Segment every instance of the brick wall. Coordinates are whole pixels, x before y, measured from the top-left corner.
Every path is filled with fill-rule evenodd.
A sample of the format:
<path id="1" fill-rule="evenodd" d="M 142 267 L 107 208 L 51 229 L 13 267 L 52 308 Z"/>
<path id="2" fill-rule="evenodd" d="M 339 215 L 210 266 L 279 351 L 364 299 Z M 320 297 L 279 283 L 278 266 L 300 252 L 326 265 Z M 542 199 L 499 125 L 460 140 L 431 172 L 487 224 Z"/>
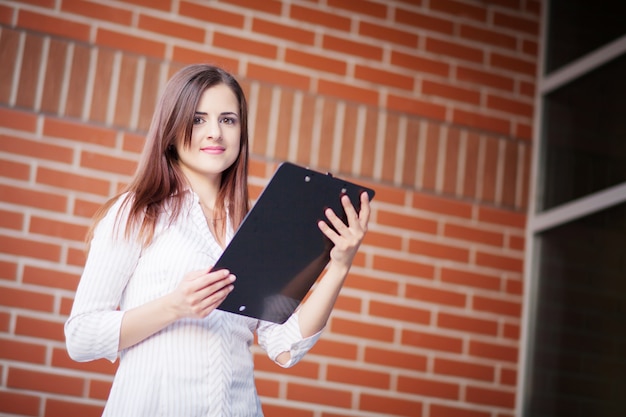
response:
<path id="1" fill-rule="evenodd" d="M 368 184 L 377 190 L 371 227 L 324 335 L 303 362 L 288 371 L 277 368 L 255 346 L 257 384 L 267 416 L 355 416 L 502 417 L 514 414 L 520 338 L 525 213 L 528 196 L 535 73 L 541 1 L 537 0 L 231 0 L 227 1 L 145 0 L 94 2 L 80 0 L 0 1 L 0 414 L 33 416 L 100 415 L 116 366 L 104 361 L 81 364 L 70 361 L 64 349 L 63 327 L 84 262 L 83 238 L 95 208 L 126 183 L 134 170 L 156 99 L 170 74 L 189 62 L 214 62 L 237 74 L 249 97 L 252 152 L 251 185 L 256 196 L 280 161 L 287 160 Z"/>

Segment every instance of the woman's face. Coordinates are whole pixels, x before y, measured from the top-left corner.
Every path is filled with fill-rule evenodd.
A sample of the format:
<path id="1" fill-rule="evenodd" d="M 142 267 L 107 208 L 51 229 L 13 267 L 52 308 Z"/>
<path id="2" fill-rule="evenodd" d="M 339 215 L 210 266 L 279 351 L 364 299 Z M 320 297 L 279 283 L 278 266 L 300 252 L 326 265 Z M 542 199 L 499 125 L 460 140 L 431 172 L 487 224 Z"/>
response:
<path id="1" fill-rule="evenodd" d="M 198 177 L 207 177 L 215 180 L 219 180 L 223 171 L 232 165 L 238 157 L 240 148 L 241 125 L 238 100 L 230 88 L 224 84 L 219 84 L 205 90 L 200 99 L 195 114 L 189 116 L 193 118 L 193 128 L 190 146 L 186 147 L 182 138 L 177 143 L 178 162 L 184 174 L 191 180 Z"/>

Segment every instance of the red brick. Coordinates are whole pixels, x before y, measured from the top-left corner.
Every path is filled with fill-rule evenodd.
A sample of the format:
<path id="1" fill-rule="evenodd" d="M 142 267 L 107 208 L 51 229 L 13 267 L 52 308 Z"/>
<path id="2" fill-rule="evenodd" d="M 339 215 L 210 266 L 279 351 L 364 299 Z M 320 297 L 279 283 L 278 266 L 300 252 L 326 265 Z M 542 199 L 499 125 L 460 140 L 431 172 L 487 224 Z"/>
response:
<path id="1" fill-rule="evenodd" d="M 90 177 L 79 175 L 69 170 L 65 171 L 59 171 L 41 167 L 37 169 L 36 178 L 37 183 L 49 185 L 66 189 L 79 191 L 106 196 L 110 194 L 110 181 Z"/>
<path id="2" fill-rule="evenodd" d="M 514 212 L 495 208 L 483 207 L 479 207 L 478 220 L 482 222 L 486 222 L 515 228 L 524 229 L 526 225 L 526 213 Z"/>
<path id="3" fill-rule="evenodd" d="M 503 368 L 500 371 L 500 382 L 505 385 L 516 386 L 517 384 L 517 372 L 516 370 Z"/>
<path id="4" fill-rule="evenodd" d="M 37 116 L 28 112 L 13 110 L 5 108 L 0 108 L 0 126 L 11 129 L 26 131 L 35 133 L 37 121 Z"/>
<path id="5" fill-rule="evenodd" d="M 116 133 L 113 129 L 102 128 L 55 118 L 45 118 L 44 122 L 43 131 L 44 136 L 56 137 L 105 146 L 114 147 L 116 143 Z"/>
<path id="6" fill-rule="evenodd" d="M 4 261 L 0 261 L 0 279 L 5 279 L 14 281 L 17 276 L 17 264 L 14 262 Z"/>
<path id="7" fill-rule="evenodd" d="M 535 36 L 539 36 L 539 21 L 535 18 L 530 19 L 520 15 L 514 16 L 496 11 L 493 13 L 493 22 L 495 26 L 529 34 Z"/>
<path id="8" fill-rule="evenodd" d="M 495 336 L 498 334 L 498 321 L 468 317 L 467 315 L 461 316 L 455 314 L 439 313 L 437 316 L 437 326 L 443 328 L 463 331 L 465 332 L 490 335 Z"/>
<path id="9" fill-rule="evenodd" d="M 220 32 L 216 32 L 213 36 L 213 45 L 219 48 L 222 48 L 229 51 L 235 51 L 266 58 L 275 59 L 277 56 L 278 51 L 277 46 L 266 42 L 254 41 L 249 38 L 239 37 L 230 35 Z"/>
<path id="10" fill-rule="evenodd" d="M 4 210 L 0 210 L 0 227 L 12 229 L 17 230 L 21 230 L 23 226 L 24 220 L 24 216 L 22 213 L 18 213 Z M 7 164 L 7 166 L 11 166 L 11 164 Z"/>
<path id="11" fill-rule="evenodd" d="M 423 100 L 414 99 L 413 96 L 409 97 L 392 94 L 389 94 L 387 100 L 387 107 L 390 109 L 406 113 L 417 115 L 431 119 L 444 121 L 446 118 L 446 107 L 443 105 Z"/>
<path id="12" fill-rule="evenodd" d="M 88 201 L 80 199 L 76 199 L 74 203 L 74 212 L 71 214 L 82 217 L 92 218 L 100 206 L 102 204 Z"/>
<path id="13" fill-rule="evenodd" d="M 380 183 L 371 183 L 369 184 L 364 181 L 359 182 L 365 186 L 369 186 L 374 189 L 376 193 L 374 200 L 402 206 L 405 204 L 406 197 L 407 191 L 396 187 L 387 186 Z"/>
<path id="14" fill-rule="evenodd" d="M 518 279 L 507 279 L 505 283 L 505 291 L 510 294 L 521 295 L 523 294 L 523 281 Z"/>
<path id="15" fill-rule="evenodd" d="M 361 298 L 356 297 L 352 297 L 342 294 L 341 293 L 336 302 L 334 308 L 338 310 L 348 311 L 351 312 L 358 313 L 362 311 L 362 306 L 363 302 Z"/>
<path id="16" fill-rule="evenodd" d="M 327 357 L 344 359 L 353 360 L 357 360 L 357 346 L 352 343 L 348 343 L 331 340 L 327 338 L 321 338 L 315 345 L 312 351 L 315 354 Z"/>
<path id="17" fill-rule="evenodd" d="M 431 378 L 426 379 L 413 377 L 404 376 L 400 375 L 398 378 L 398 391 L 417 395 L 437 398 L 441 398 L 453 400 L 458 400 L 460 395 L 460 386 L 455 383 L 449 383 L 436 381 Z"/>
<path id="18" fill-rule="evenodd" d="M 296 21 L 301 21 L 325 27 L 330 29 L 339 30 L 347 32 L 350 31 L 351 25 L 351 19 L 334 13 L 328 12 L 315 8 L 300 6 L 296 4 L 292 4 L 290 8 L 290 19 Z"/>
<path id="19" fill-rule="evenodd" d="M 386 19 L 388 11 L 386 5 L 367 0 L 362 0 L 358 2 L 354 2 L 353 0 L 328 0 L 327 2 L 328 6 L 345 10 L 360 14 L 368 15 L 372 17 Z"/>
<path id="20" fill-rule="evenodd" d="M 509 339 L 518 340 L 519 340 L 520 336 L 520 326 L 516 324 L 506 323 L 504 323 L 503 330 L 502 332 L 504 337 Z"/>
<path id="21" fill-rule="evenodd" d="M 457 80 L 474 84 L 480 87 L 490 87 L 506 91 L 513 91 L 515 84 L 514 79 L 510 77 L 504 76 L 487 71 L 480 70 L 459 65 L 456 69 L 456 76 Z"/>
<path id="22" fill-rule="evenodd" d="M 386 318 L 415 323 L 426 324 L 430 324 L 430 311 L 423 309 L 401 305 L 375 301 L 371 300 L 369 307 L 369 314 L 373 316 Z"/>
<path id="23" fill-rule="evenodd" d="M 396 350 L 379 348 L 367 346 L 365 348 L 364 360 L 367 364 L 374 364 L 403 369 L 407 369 L 424 372 L 427 368 L 428 360 L 426 356 L 414 353 L 409 353 L 407 349 Z"/>
<path id="24" fill-rule="evenodd" d="M 471 218 L 472 214 L 472 206 L 467 203 L 444 198 L 420 193 L 413 193 L 413 199 L 412 206 L 417 209 L 433 212 L 439 215 L 447 215 L 464 218 Z"/>
<path id="25" fill-rule="evenodd" d="M 424 233 L 437 234 L 438 223 L 434 220 L 426 219 L 415 216 L 401 214 L 397 212 L 389 212 L 382 209 L 377 210 L 376 224 L 380 225 L 389 226 L 404 230 L 409 230 Z"/>
<path id="26" fill-rule="evenodd" d="M 469 354 L 472 356 L 509 362 L 513 363 L 517 363 L 518 359 L 518 350 L 516 347 L 505 345 L 499 345 L 494 343 L 480 342 L 472 340 L 471 339 L 469 347 Z"/>
<path id="27" fill-rule="evenodd" d="M 403 67 L 414 71 L 417 67 L 421 73 L 422 72 L 444 77 L 448 76 L 450 72 L 450 65 L 439 60 L 431 59 L 411 54 L 395 51 L 391 51 L 391 64 L 394 65 Z"/>
<path id="28" fill-rule="evenodd" d="M 263 397 L 278 397 L 280 394 L 280 385 L 278 381 L 274 381 L 267 379 L 257 377 L 253 379 L 258 394 Z"/>
<path id="29" fill-rule="evenodd" d="M 491 109 L 509 113 L 519 116 L 530 118 L 532 118 L 534 109 L 532 104 L 527 103 L 521 100 L 510 99 L 495 95 L 491 94 L 487 94 L 487 107 Z"/>
<path id="30" fill-rule="evenodd" d="M 140 14 L 138 21 L 138 28 L 144 30 L 157 33 L 174 38 L 180 38 L 192 42 L 203 43 L 205 39 L 206 33 L 204 29 L 187 24 L 177 23 L 170 20 L 161 19 L 147 15 Z"/>
<path id="31" fill-rule="evenodd" d="M 435 350 L 447 352 L 461 353 L 463 348 L 463 341 L 461 338 L 455 337 L 444 336 L 437 334 L 422 332 L 407 330 L 402 331 L 401 343 L 404 345 L 414 346 L 431 350 Z"/>
<path id="32" fill-rule="evenodd" d="M 24 342 L 8 339 L 0 339 L 0 358 L 7 360 L 25 362 L 31 364 L 43 364 L 46 359 L 46 346 L 44 345 Z M 4 294 L 0 293 L 0 297 L 4 298 Z M 4 306 L 8 304 L 0 303 Z"/>
<path id="33" fill-rule="evenodd" d="M 291 401 L 299 401 L 317 404 L 332 405 L 330 406 L 348 408 L 351 406 L 352 398 L 352 393 L 347 390 L 341 390 L 334 388 L 328 388 L 320 387 L 319 384 L 315 385 L 309 385 L 291 382 L 287 383 L 286 398 Z"/>
<path id="34" fill-rule="evenodd" d="M 381 341 L 392 342 L 394 335 L 394 330 L 392 327 L 383 325 L 376 325 L 368 322 L 368 323 L 334 317 L 331 321 L 330 327 L 332 332 L 334 333 Z"/>
<path id="35" fill-rule="evenodd" d="M 441 269 L 441 281 L 459 285 L 461 285 L 497 291 L 501 289 L 501 282 L 500 278 L 496 276 L 492 276 L 480 273 L 456 270 L 445 267 Z"/>
<path id="36" fill-rule="evenodd" d="M 494 381 L 495 377 L 495 371 L 494 366 L 477 364 L 470 362 L 439 358 L 435 358 L 434 365 L 434 372 L 437 374 L 473 379 L 483 381 Z"/>
<path id="37" fill-rule="evenodd" d="M 370 82 L 379 85 L 385 85 L 391 87 L 412 91 L 414 87 L 414 77 L 392 72 L 393 71 L 382 70 L 378 68 L 356 64 L 354 71 L 355 78 Z"/>
<path id="38" fill-rule="evenodd" d="M 27 10 L 21 9 L 18 14 L 17 23 L 17 27 L 25 28 L 44 33 L 57 35 L 62 37 L 74 39 L 86 42 L 90 41 L 90 26 L 85 24 L 79 23 L 71 20 L 59 18 L 48 14 L 43 14 L 32 12 Z"/>
<path id="39" fill-rule="evenodd" d="M 448 406 L 436 404 L 431 404 L 429 417 L 490 417 L 492 413 L 478 411 L 471 409 L 467 409 Z"/>
<path id="40" fill-rule="evenodd" d="M 297 367 L 288 368 L 280 371 L 288 375 L 311 379 L 316 379 L 319 377 L 320 369 L 319 363 L 304 360 L 299 362 Z M 273 361 L 269 359 L 267 355 L 264 353 L 255 356 L 254 360 L 255 364 L 255 370 L 258 370 L 268 372 L 276 371 L 276 365 Z"/>
<path id="41" fill-rule="evenodd" d="M 353 272 L 350 272 L 344 285 L 346 287 L 362 290 L 379 294 L 398 295 L 398 283 L 395 281 L 370 277 L 357 274 Z"/>
<path id="42" fill-rule="evenodd" d="M 0 312 L 0 332 L 7 333 L 9 332 L 9 328 L 11 320 L 11 314 L 7 312 Z M 2 371 L 2 366 L 0 366 L 0 371 Z"/>
<path id="43" fill-rule="evenodd" d="M 85 259 L 85 254 L 84 250 L 75 249 L 73 248 L 69 248 L 68 250 L 67 263 L 70 265 L 80 266 L 80 267 L 84 266 L 86 258 Z"/>
<path id="44" fill-rule="evenodd" d="M 430 37 L 426 38 L 425 50 L 432 53 L 443 55 L 462 60 L 479 63 L 482 63 L 484 59 L 484 54 L 482 50 L 474 47 L 466 46 L 462 44 L 437 39 Z"/>
<path id="45" fill-rule="evenodd" d="M 118 367 L 119 361 L 112 363 L 105 359 L 101 359 L 89 362 L 77 362 L 70 359 L 65 348 L 53 348 L 51 366 L 55 368 L 62 368 L 108 375 L 114 375 Z"/>
<path id="46" fill-rule="evenodd" d="M 527 75 L 536 76 L 536 63 L 526 60 L 494 52 L 491 52 L 489 59 L 489 63 L 493 68 L 502 69 Z"/>
<path id="47" fill-rule="evenodd" d="M 509 408 L 513 408 L 515 405 L 515 394 L 514 392 L 492 389 L 470 386 L 466 386 L 466 401 L 472 403 Z"/>
<path id="48" fill-rule="evenodd" d="M 61 247 L 55 244 L 43 243 L 37 240 L 33 240 L 24 238 L 12 237 L 5 236 L 0 241 L 0 252 L 13 255 L 52 261 L 59 261 L 61 254 Z"/>
<path id="49" fill-rule="evenodd" d="M 243 28 L 245 18 L 242 14 L 234 12 L 230 12 L 219 7 L 212 7 L 205 4 L 197 4 L 186 1 L 180 1 L 178 14 L 192 19 L 196 19 L 200 21 L 204 24 L 210 22 L 222 25 L 238 28 Z M 253 28 L 253 32 L 257 32 L 257 30 Z"/>
<path id="50" fill-rule="evenodd" d="M 281 1 L 273 0 L 267 0 L 260 2 L 256 0 L 230 0 L 229 3 L 266 13 L 276 14 L 276 15 L 280 14 L 282 9 L 282 5 Z"/>
<path id="51" fill-rule="evenodd" d="M 34 395 L 30 395 L 18 392 L 6 391 L 0 391 L 0 413 L 6 413 L 10 415 L 38 416 L 41 405 L 41 397 Z M 0 351 L 3 349 L 0 345 Z"/>
<path id="52" fill-rule="evenodd" d="M 417 262 L 387 257 L 379 255 L 374 255 L 373 268 L 376 270 L 380 270 L 400 274 L 432 279 L 434 276 L 434 268 L 433 266 Z"/>
<path id="53" fill-rule="evenodd" d="M 9 387 L 17 389 L 38 391 L 57 394 L 79 396 L 82 394 L 84 383 L 83 379 L 74 377 L 60 375 L 52 373 L 29 370 L 10 367 L 8 372 L 7 385 Z"/>
<path id="54" fill-rule="evenodd" d="M 407 25 L 411 27 L 423 30 L 439 32 L 450 35 L 453 34 L 454 28 L 454 24 L 451 20 L 433 16 L 430 14 L 425 14 L 412 11 L 398 7 L 395 12 L 395 22 Z"/>
<path id="55" fill-rule="evenodd" d="M 328 381 L 353 385 L 357 386 L 384 389 L 389 389 L 390 385 L 390 377 L 389 373 L 366 370 L 361 367 L 359 368 L 328 364 L 327 369 L 326 378 Z"/>
<path id="56" fill-rule="evenodd" d="M 51 398 L 46 399 L 46 417 L 62 417 L 66 416 L 97 417 L 101 416 L 103 407 L 96 405 L 74 402 Z"/>
<path id="57" fill-rule="evenodd" d="M 461 24 L 459 29 L 460 37 L 464 39 L 477 41 L 483 44 L 488 44 L 493 46 L 515 50 L 517 47 L 517 41 L 516 37 L 499 31 L 486 29 L 483 28 L 465 24 Z"/>
<path id="58" fill-rule="evenodd" d="M 378 61 L 382 60 L 383 51 L 381 47 L 372 45 L 371 43 L 360 42 L 354 41 L 339 37 L 326 34 L 323 36 L 322 45 L 323 49 L 350 55 Z"/>
<path id="59" fill-rule="evenodd" d="M 308 90 L 310 85 L 310 79 L 307 75 L 302 75 L 296 72 L 291 72 L 252 63 L 249 63 L 247 67 L 247 77 L 274 84 L 277 84 L 303 90 Z"/>
<path id="60" fill-rule="evenodd" d="M 409 241 L 409 253 L 421 255 L 430 257 L 450 260 L 460 262 L 468 262 L 470 253 L 468 249 L 445 244 L 431 242 L 423 240 L 411 239 Z"/>
<path id="61" fill-rule="evenodd" d="M 432 303 L 460 307 L 464 307 L 467 303 L 467 298 L 465 294 L 454 291 L 443 289 L 417 285 L 413 284 L 407 284 L 406 291 L 406 297 L 412 299 L 416 299 Z"/>
<path id="62" fill-rule="evenodd" d="M 493 232 L 480 228 L 470 227 L 447 223 L 444 227 L 444 236 L 463 240 L 474 243 L 484 244 L 501 247 L 504 245 L 504 234 L 497 232 Z"/>
<path id="63" fill-rule="evenodd" d="M 13 17 L 14 11 L 15 9 L 9 6 L 0 5 L 0 23 L 1 23 L 7 26 L 11 25 Z"/>
<path id="64" fill-rule="evenodd" d="M 2 28 L 2 32 L 0 38 L 0 49 L 4 62 L 15 62 L 20 47 L 21 31 L 13 30 L 9 28 L 13 21 L 14 8 L 8 7 L 0 6 L 0 21 L 6 25 Z M 14 65 L 2 65 L 0 68 L 0 79 L 5 81 L 0 84 L 0 103 L 9 103 L 11 98 L 13 84 L 14 70 Z M 0 109 L 0 121 L 4 121 L 3 109 Z"/>
<path id="65" fill-rule="evenodd" d="M 131 26 L 132 20 L 132 12 L 125 9 L 87 1 L 83 0 L 64 0 L 61 5 L 61 10 L 67 12 L 101 20 L 104 20 L 126 26 Z"/>
<path id="66" fill-rule="evenodd" d="M 312 411 L 285 406 L 263 403 L 262 408 L 265 416 L 278 416 L 301 417 L 314 417 L 314 412 Z M 278 394 L 275 394 L 274 397 L 278 397 Z M 259 390 L 259 394 L 262 395 L 261 393 Z"/>
<path id="67" fill-rule="evenodd" d="M 388 26 L 362 21 L 359 24 L 359 34 L 363 36 L 372 38 L 379 41 L 384 40 L 396 44 L 413 48 L 417 47 L 418 41 L 419 39 L 417 35 L 406 31 L 392 28 Z"/>
<path id="68" fill-rule="evenodd" d="M 511 129 L 511 125 L 509 120 L 505 118 L 484 115 L 484 114 L 457 109 L 453 109 L 453 122 L 475 128 L 501 133 L 506 135 L 510 134 Z"/>
<path id="69" fill-rule="evenodd" d="M 221 67 L 229 71 L 234 72 L 238 66 L 238 60 L 233 58 L 229 58 L 220 54 L 213 54 L 197 49 L 189 49 L 178 46 L 174 46 L 173 51 L 173 59 L 177 62 L 188 64 L 203 62 L 210 63 Z"/>
<path id="70" fill-rule="evenodd" d="M 137 160 L 116 157 L 88 151 L 82 151 L 80 159 L 80 163 L 81 167 L 93 169 L 109 173 L 116 173 L 124 175 L 131 175 L 135 172 L 137 164 Z"/>
<path id="71" fill-rule="evenodd" d="M 78 274 L 68 273 L 46 268 L 42 268 L 28 265 L 24 265 L 23 278 L 22 277 L 24 283 L 43 286 L 51 288 L 56 288 L 70 290 L 76 290 L 80 276 Z"/>
<path id="72" fill-rule="evenodd" d="M 523 272 L 523 259 L 514 257 L 501 255 L 497 255 L 490 253 L 480 252 L 476 252 L 476 264 L 482 266 L 504 270 L 518 272 Z"/>
<path id="73" fill-rule="evenodd" d="M 103 28 L 98 28 L 96 35 L 96 44 L 112 48 L 135 53 L 141 55 L 146 55 L 154 58 L 161 59 L 165 57 L 165 44 L 161 42 L 114 31 Z"/>
<path id="74" fill-rule="evenodd" d="M 486 7 L 475 6 L 473 5 L 453 0 L 438 0 L 430 3 L 429 8 L 434 11 L 450 14 L 462 18 L 466 18 L 483 22 L 487 20 L 487 11 Z"/>
<path id="75" fill-rule="evenodd" d="M 342 83 L 321 79 L 318 81 L 318 94 L 327 95 L 339 98 L 371 105 L 376 105 L 378 102 L 379 94 L 376 89 L 368 89 L 349 85 Z"/>
<path id="76" fill-rule="evenodd" d="M 88 381 L 89 385 L 89 389 L 88 394 L 89 398 L 104 400 L 108 398 L 110 391 L 112 383 L 111 381 L 105 381 L 92 379 Z"/>
<path id="77" fill-rule="evenodd" d="M 422 94 L 427 95 L 431 95 L 441 97 L 450 100 L 462 102 L 477 105 L 479 105 L 481 100 L 481 95 L 479 91 L 472 89 L 449 85 L 448 83 L 442 83 L 425 80 L 422 83 Z"/>
<path id="78" fill-rule="evenodd" d="M 475 295 L 472 301 L 473 310 L 491 312 L 516 317 L 521 317 L 521 303 L 491 298 Z"/>
<path id="79" fill-rule="evenodd" d="M 35 215 L 31 217 L 29 232 L 32 234 L 44 235 L 82 242 L 87 232 L 87 226 L 44 218 Z"/>
<path id="80" fill-rule="evenodd" d="M 2 177 L 14 179 L 24 181 L 28 181 L 30 177 L 30 173 L 31 169 L 30 165 L 23 163 L 4 160 L 0 160 L 0 176 Z M 0 222 L 2 222 L 1 218 Z"/>
<path id="81" fill-rule="evenodd" d="M 4 202 L 33 207 L 60 212 L 65 211 L 67 206 L 67 198 L 64 196 L 55 194 L 36 191 L 30 189 L 0 185 L 0 193 Z"/>
<path id="82" fill-rule="evenodd" d="M 252 32 L 267 35 L 287 41 L 307 45 L 313 45 L 315 41 L 315 34 L 313 31 L 303 28 L 287 25 L 272 21 L 259 18 L 255 16 L 252 22 Z"/>
<path id="83" fill-rule="evenodd" d="M 423 403 L 419 401 L 409 400 L 401 398 L 397 398 L 387 395 L 378 395 L 363 393 L 360 396 L 359 409 L 365 411 L 389 415 L 411 417 L 421 417 L 423 412 Z"/>
<path id="84" fill-rule="evenodd" d="M 25 32 L 25 37 L 19 75 L 21 81 L 18 85 L 17 92 L 15 99 L 15 106 L 25 108 L 34 108 L 36 104 L 38 85 L 39 87 L 39 78 L 41 70 L 41 62 L 43 51 L 43 36 L 29 32 Z"/>

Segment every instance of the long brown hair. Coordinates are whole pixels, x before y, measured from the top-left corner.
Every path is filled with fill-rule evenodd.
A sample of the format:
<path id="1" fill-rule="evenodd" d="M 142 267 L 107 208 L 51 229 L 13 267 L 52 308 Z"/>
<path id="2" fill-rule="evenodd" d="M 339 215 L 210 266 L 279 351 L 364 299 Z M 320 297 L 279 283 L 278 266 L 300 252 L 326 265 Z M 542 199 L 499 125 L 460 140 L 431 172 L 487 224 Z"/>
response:
<path id="1" fill-rule="evenodd" d="M 214 211 L 217 217 L 224 219 L 228 216 L 233 228 L 237 228 L 249 209 L 249 201 L 247 181 L 248 173 L 248 148 L 247 103 L 241 86 L 232 75 L 220 68 L 204 64 L 195 64 L 183 68 L 169 80 L 155 110 L 137 170 L 130 184 L 120 193 L 105 203 L 94 216 L 94 222 L 87 235 L 87 242 L 91 241 L 95 227 L 121 195 L 127 193 L 121 207 L 129 207 L 124 237 L 129 240 L 137 231 L 136 238 L 144 247 L 151 243 L 159 216 L 165 213 L 164 204 L 171 202 L 171 216 L 169 221 L 173 222 L 181 213 L 187 182 L 177 163 L 176 143 L 182 139 L 186 147 L 190 145 L 193 126 L 193 119 L 201 96 L 206 89 L 221 84 L 228 86 L 238 99 L 241 133 L 239 155 L 233 164 L 223 172 Z M 226 222 L 221 222 L 218 230 L 214 230 L 219 241 L 224 234 Z"/>

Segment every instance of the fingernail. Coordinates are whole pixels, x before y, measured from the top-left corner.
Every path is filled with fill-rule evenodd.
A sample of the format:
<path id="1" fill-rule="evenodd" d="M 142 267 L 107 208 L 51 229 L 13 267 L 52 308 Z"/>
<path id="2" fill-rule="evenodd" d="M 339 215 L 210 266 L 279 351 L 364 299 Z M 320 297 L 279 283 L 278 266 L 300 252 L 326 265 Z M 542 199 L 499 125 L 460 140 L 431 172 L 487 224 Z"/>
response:
<path id="1" fill-rule="evenodd" d="M 230 281 L 232 282 L 236 280 L 236 276 L 232 274 L 230 276 Z"/>

